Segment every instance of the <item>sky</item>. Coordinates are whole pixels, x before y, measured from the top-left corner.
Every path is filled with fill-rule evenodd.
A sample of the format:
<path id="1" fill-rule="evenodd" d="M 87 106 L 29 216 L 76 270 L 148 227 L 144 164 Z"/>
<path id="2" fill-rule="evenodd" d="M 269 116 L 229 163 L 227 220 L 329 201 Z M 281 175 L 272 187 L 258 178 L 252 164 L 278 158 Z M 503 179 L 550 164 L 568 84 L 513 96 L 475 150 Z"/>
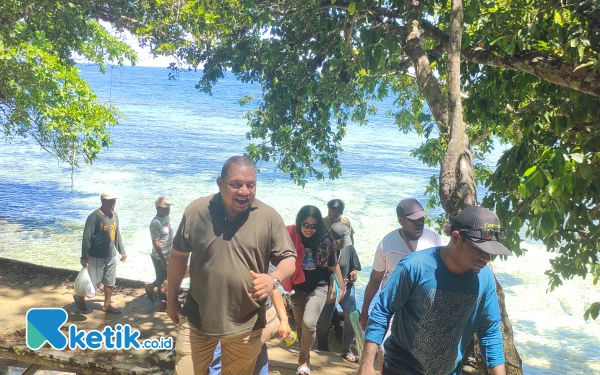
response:
<path id="1" fill-rule="evenodd" d="M 100 24 L 110 32 L 117 38 L 125 42 L 134 49 L 138 56 L 136 66 L 164 67 L 164 68 L 168 67 L 171 62 L 176 62 L 175 58 L 166 56 L 160 56 L 155 58 L 150 52 L 149 48 L 144 48 L 140 47 L 137 38 L 127 31 L 119 32 L 115 31 L 109 23 L 100 20 Z M 85 59 L 75 56 L 76 61 L 83 63 L 85 63 Z M 130 66 L 130 62 L 126 62 L 126 65 Z"/>

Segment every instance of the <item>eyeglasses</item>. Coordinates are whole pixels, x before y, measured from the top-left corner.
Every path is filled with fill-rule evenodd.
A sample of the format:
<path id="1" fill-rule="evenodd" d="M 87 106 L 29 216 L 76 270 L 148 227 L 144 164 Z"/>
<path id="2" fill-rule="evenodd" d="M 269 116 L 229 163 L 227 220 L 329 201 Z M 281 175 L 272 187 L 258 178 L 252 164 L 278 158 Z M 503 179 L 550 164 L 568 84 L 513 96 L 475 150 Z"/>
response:
<path id="1" fill-rule="evenodd" d="M 481 228 L 476 229 L 462 229 L 457 231 L 461 232 L 465 232 L 468 237 L 472 240 L 483 240 L 487 241 L 495 239 L 494 237 L 498 240 L 503 240 L 507 238 L 508 230 L 505 228 L 495 228 L 491 229 Z"/>
<path id="2" fill-rule="evenodd" d="M 317 224 L 309 224 L 305 222 L 301 222 L 301 226 L 303 229 L 316 230 L 317 228 Z"/>

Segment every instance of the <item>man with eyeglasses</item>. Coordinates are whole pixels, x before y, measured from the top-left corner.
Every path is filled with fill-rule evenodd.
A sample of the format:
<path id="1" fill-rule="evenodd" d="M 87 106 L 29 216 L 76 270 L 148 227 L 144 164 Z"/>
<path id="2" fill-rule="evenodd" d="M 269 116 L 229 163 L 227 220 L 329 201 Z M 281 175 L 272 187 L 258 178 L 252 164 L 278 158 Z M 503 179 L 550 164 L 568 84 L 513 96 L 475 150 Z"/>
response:
<path id="1" fill-rule="evenodd" d="M 426 374 L 446 375 L 459 373 L 465 349 L 474 333 L 478 335 L 482 356 L 490 375 L 506 375 L 500 326 L 501 320 L 494 276 L 487 264 L 493 255 L 511 255 L 510 251 L 498 241 L 506 237 L 506 230 L 501 227 L 497 215 L 484 207 L 470 206 L 460 212 L 451 222 L 451 237 L 448 245 L 429 249 L 408 255 L 395 268 L 372 311 L 367 325 L 366 342 L 358 375 L 373 374 L 373 361 L 379 345 L 383 342 L 390 319 L 392 319 L 391 336 L 385 340 L 385 355 L 382 375 Z"/>
<path id="2" fill-rule="evenodd" d="M 265 298 L 291 275 L 295 268 L 296 251 L 281 217 L 273 208 L 256 199 L 256 171 L 252 162 L 243 156 L 234 156 L 226 161 L 217 180 L 219 193 L 197 199 L 187 206 L 175 237 L 168 267 L 168 282 L 167 313 L 174 323 L 179 323 L 176 349 L 175 374 L 207 374 L 217 343 L 221 343 L 221 370 L 224 375 L 249 375 L 253 373 L 257 357 L 261 350 L 261 334 L 265 324 Z M 190 255 L 190 287 L 183 310 L 178 301 L 178 293 Z M 276 266 L 274 271 L 268 272 L 269 262 Z"/>

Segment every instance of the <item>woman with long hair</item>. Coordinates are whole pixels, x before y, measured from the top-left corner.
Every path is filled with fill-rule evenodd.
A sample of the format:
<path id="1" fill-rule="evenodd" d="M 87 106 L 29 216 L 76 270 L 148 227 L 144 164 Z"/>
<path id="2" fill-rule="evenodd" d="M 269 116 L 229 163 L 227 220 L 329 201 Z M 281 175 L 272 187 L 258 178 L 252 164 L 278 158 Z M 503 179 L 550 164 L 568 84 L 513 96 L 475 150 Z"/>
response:
<path id="1" fill-rule="evenodd" d="M 297 326 L 296 328 L 300 344 L 297 375 L 310 375 L 310 354 L 316 335 L 316 326 L 327 297 L 330 277 L 333 274 L 338 286 L 343 287 L 343 278 L 335 254 L 337 243 L 326 228 L 320 210 L 314 206 L 308 205 L 301 208 L 296 217 L 296 224 L 287 227 L 297 252 L 296 270 L 285 286 L 287 290 L 293 289 L 295 292 L 291 297 L 293 313 Z M 345 295 L 339 292 L 339 303 Z"/>

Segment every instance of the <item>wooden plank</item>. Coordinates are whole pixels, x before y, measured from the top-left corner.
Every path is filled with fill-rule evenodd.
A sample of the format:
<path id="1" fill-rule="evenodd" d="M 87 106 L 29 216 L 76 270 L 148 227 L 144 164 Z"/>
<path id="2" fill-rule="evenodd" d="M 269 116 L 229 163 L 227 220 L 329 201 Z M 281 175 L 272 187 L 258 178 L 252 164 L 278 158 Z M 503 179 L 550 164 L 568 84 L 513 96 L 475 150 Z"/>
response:
<path id="1" fill-rule="evenodd" d="M 0 368 L 5 366 L 8 367 L 13 367 L 26 368 L 29 364 L 15 360 L 6 358 L 0 358 Z M 40 370 L 50 371 L 54 370 L 52 368 L 48 367 L 41 367 Z M 0 375 L 2 375 L 2 373 L 0 370 Z"/>
<path id="2" fill-rule="evenodd" d="M 42 368 L 42 366 L 35 364 L 30 366 L 21 374 L 24 375 L 32 375 L 36 372 Z"/>
<path id="3" fill-rule="evenodd" d="M 321 374 L 326 375 L 355 375 L 358 370 L 358 364 L 354 364 L 343 361 L 338 353 L 318 351 L 313 350 L 310 355 L 311 366 L 312 368 L 311 374 L 317 375 Z M 269 367 L 269 373 L 278 373 L 284 375 L 291 375 L 296 373 L 299 350 L 297 345 L 287 347 L 281 344 L 276 340 L 272 340 L 268 343 Z"/>
<path id="4" fill-rule="evenodd" d="M 159 374 L 163 372 L 156 368 L 147 369 L 137 366 L 105 361 L 58 351 L 48 350 L 43 350 L 32 351 L 24 345 L 13 344 L 6 342 L 0 342 L 0 357 L 6 358 L 30 364 L 42 366 L 66 372 L 73 372 L 83 375 L 92 375 L 96 374 L 101 375 L 116 375 Z"/>

